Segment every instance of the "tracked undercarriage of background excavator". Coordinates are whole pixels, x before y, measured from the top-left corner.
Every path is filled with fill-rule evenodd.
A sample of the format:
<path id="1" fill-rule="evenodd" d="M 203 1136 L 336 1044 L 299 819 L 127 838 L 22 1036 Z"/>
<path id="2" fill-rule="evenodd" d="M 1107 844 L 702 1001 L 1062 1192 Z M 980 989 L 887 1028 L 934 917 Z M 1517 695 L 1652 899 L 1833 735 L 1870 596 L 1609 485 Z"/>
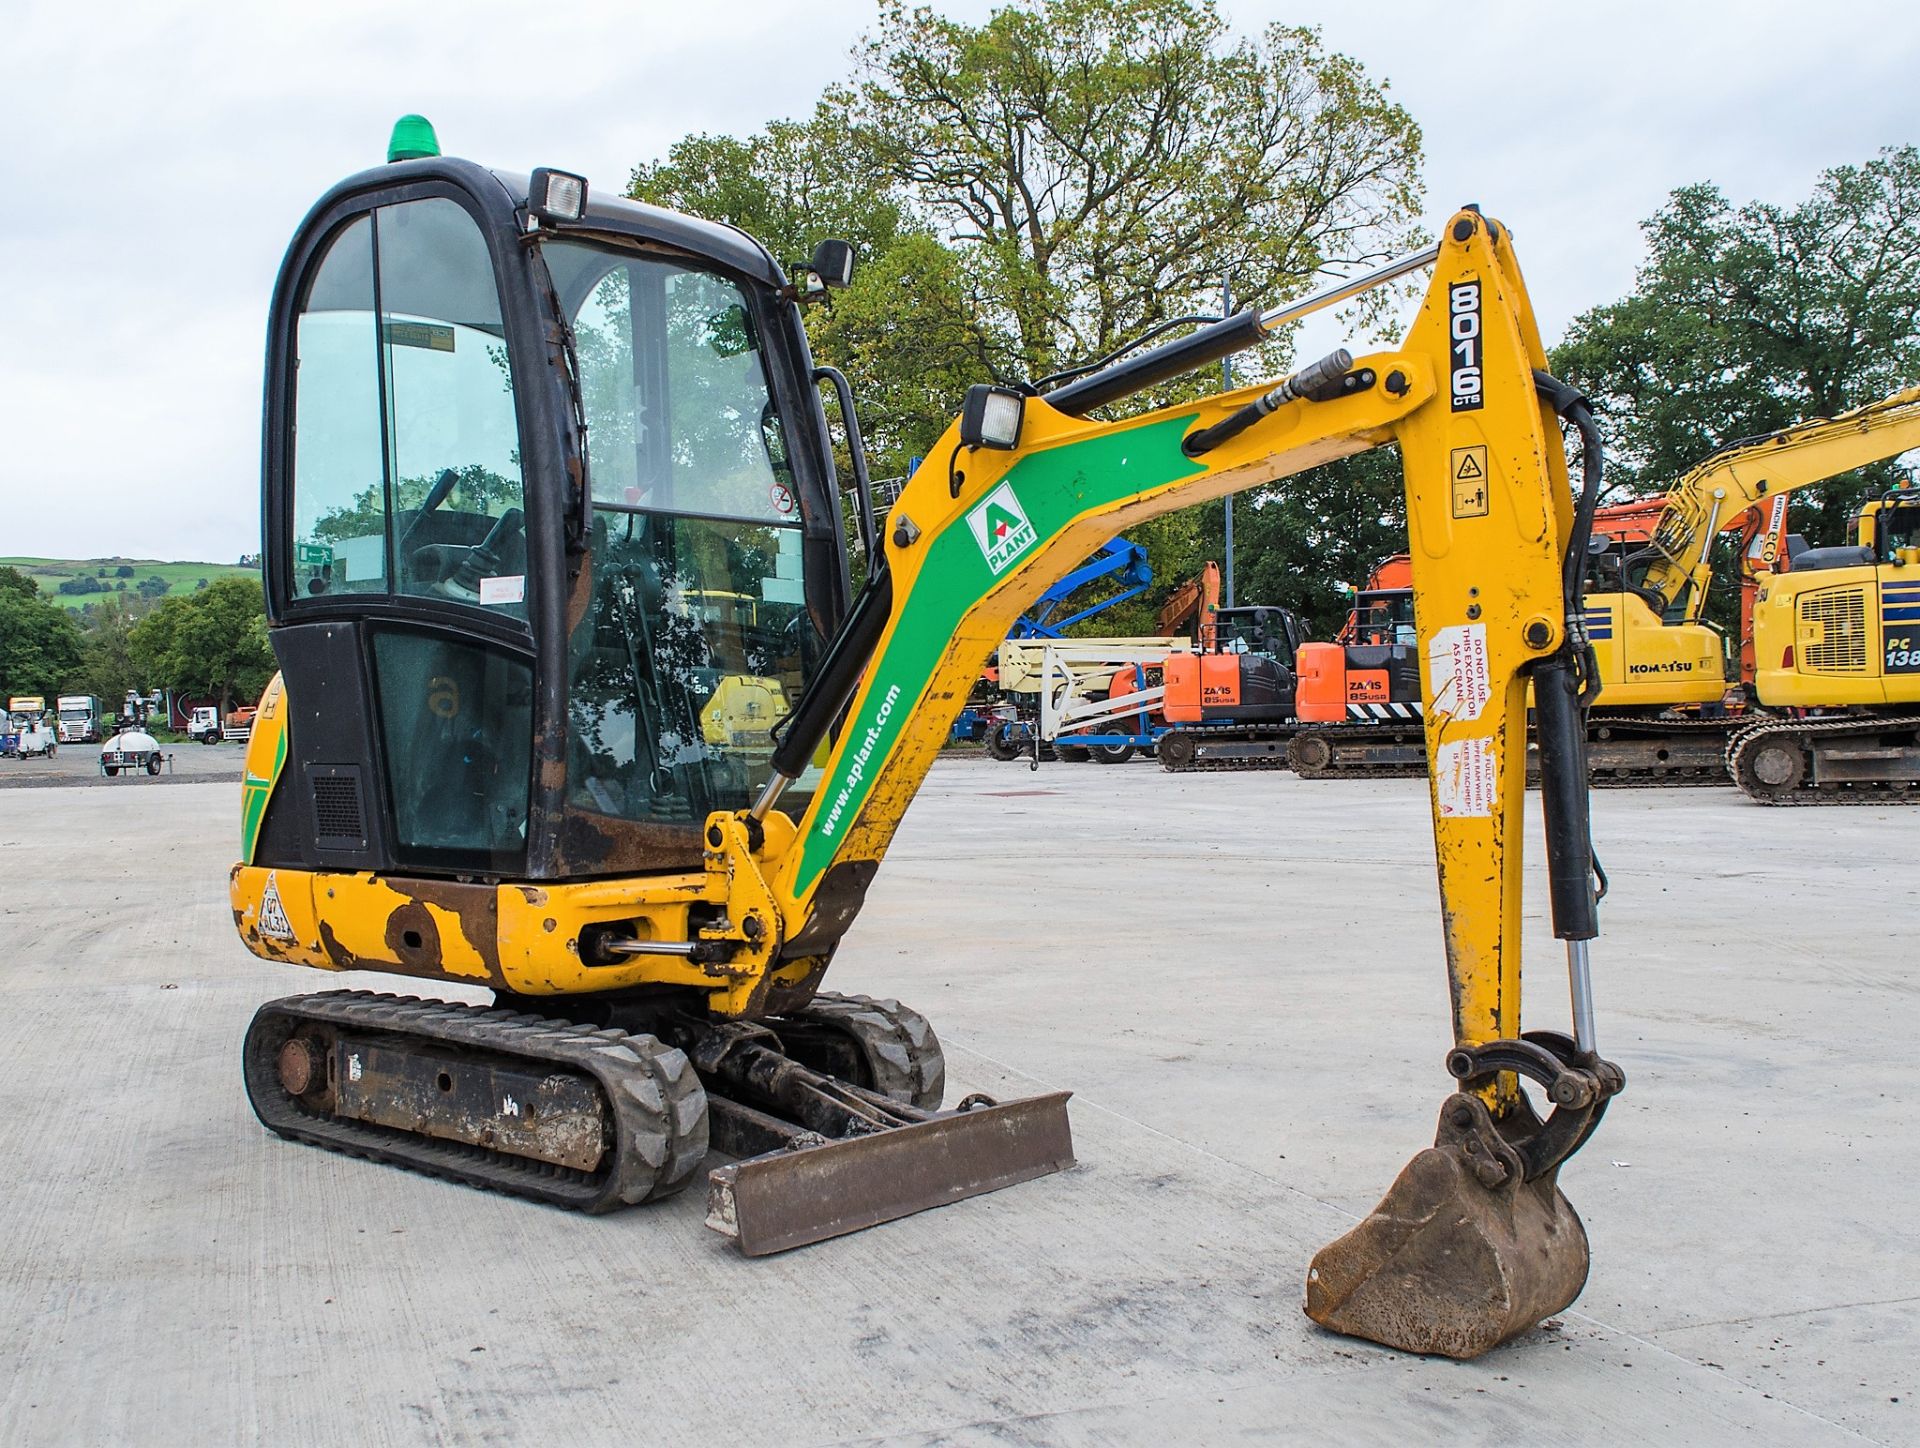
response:
<path id="1" fill-rule="evenodd" d="M 1623 1082 L 1595 1046 L 1587 951 L 1597 925 L 1581 735 L 1580 570 L 1600 460 L 1585 404 L 1550 378 L 1506 230 L 1467 209 L 1434 246 L 1290 308 L 1240 314 L 1041 395 L 980 386 L 883 520 L 859 509 L 868 581 L 848 602 L 826 420 L 800 320 L 800 301 L 845 279 L 849 250 L 824 244 L 797 286 L 741 232 L 596 194 L 566 172 L 509 175 L 429 154 L 350 178 L 322 198 L 292 242 L 272 307 L 266 418 L 265 543 L 271 636 L 280 663 L 250 744 L 233 908 L 242 940 L 267 960 L 485 987 L 491 1008 L 346 992 L 291 997 L 262 1007 L 247 1036 L 244 1079 L 261 1120 L 283 1136 L 592 1211 L 641 1202 L 686 1185 L 711 1146 L 740 1160 L 711 1174 L 708 1220 L 751 1252 L 778 1251 L 1070 1165 L 1065 1094 L 942 1109 L 945 1070 L 934 1031 L 911 1009 L 819 991 L 894 833 L 983 663 L 1026 603 L 1121 527 L 1393 441 L 1405 462 L 1454 1045 L 1436 1145 L 1416 1156 L 1372 1217 L 1314 1259 L 1305 1305 L 1325 1325 L 1412 1350 L 1474 1355 L 1567 1305 L 1585 1282 L 1587 1241 L 1555 1178 Z M 1434 280 L 1403 347 L 1356 360 L 1341 351 L 1285 379 L 1112 423 L 1092 411 L 1258 343 L 1290 319 L 1428 267 Z M 1553 913 L 1572 979 L 1574 1032 L 1521 1032 L 1521 815 L 1528 684 L 1537 695 Z M 1564 464 L 1561 419 L 1581 429 L 1584 477 L 1577 503 Z M 1544 1121 L 1517 1085 L 1525 1076 L 1545 1091 Z M 1488 474 L 1470 490 L 1457 482 L 1466 455 Z"/>

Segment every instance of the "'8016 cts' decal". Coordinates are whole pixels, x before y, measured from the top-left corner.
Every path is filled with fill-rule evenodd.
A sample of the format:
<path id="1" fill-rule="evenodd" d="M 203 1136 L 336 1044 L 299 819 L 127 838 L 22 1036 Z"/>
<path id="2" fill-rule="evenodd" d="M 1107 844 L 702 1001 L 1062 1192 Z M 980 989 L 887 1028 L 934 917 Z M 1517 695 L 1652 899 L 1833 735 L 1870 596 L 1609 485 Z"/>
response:
<path id="1" fill-rule="evenodd" d="M 1483 347 L 1481 317 L 1481 285 L 1477 279 L 1453 284 L 1449 288 L 1449 320 L 1451 367 L 1451 407 L 1454 412 L 1483 407 Z"/>

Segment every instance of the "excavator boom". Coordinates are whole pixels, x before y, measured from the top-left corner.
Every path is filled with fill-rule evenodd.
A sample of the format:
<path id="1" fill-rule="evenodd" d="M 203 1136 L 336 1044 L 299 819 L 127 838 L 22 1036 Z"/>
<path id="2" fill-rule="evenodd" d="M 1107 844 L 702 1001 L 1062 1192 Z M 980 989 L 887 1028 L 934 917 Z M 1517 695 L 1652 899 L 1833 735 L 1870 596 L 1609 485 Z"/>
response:
<path id="1" fill-rule="evenodd" d="M 1629 574 L 1644 566 L 1636 585 L 1658 615 L 1684 602 L 1681 622 L 1698 623 L 1711 579 L 1711 548 L 1718 531 L 1734 526 L 1741 515 L 1767 501 L 1920 446 L 1920 387 L 1909 387 L 1880 400 L 1829 419 L 1813 419 L 1767 435 L 1735 441 L 1701 463 L 1670 489 L 1648 549 L 1629 563 Z"/>

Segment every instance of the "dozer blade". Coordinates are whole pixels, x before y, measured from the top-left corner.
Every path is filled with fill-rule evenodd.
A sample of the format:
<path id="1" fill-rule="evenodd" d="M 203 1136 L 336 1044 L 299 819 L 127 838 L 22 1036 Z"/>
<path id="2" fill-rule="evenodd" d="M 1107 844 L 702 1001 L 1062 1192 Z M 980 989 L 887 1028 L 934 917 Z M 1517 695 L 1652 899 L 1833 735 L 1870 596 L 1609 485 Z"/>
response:
<path id="1" fill-rule="evenodd" d="M 1441 1143 L 1414 1156 L 1367 1219 L 1315 1255 L 1308 1275 L 1305 1310 L 1323 1327 L 1406 1351 L 1464 1359 L 1476 1357 L 1569 1306 L 1584 1286 L 1590 1261 L 1584 1226 L 1549 1172 L 1527 1182 L 1517 1157 L 1486 1148 L 1491 1129 L 1477 1140 L 1450 1140 L 1443 1125 Z M 1453 1099 L 1481 1108 L 1475 1097 Z"/>
<path id="2" fill-rule="evenodd" d="M 770 1153 L 717 1168 L 710 1175 L 707 1225 L 736 1241 L 747 1256 L 766 1255 L 817 1242 L 1050 1174 L 1074 1165 L 1066 1091 L 945 1114 L 871 1134 Z"/>

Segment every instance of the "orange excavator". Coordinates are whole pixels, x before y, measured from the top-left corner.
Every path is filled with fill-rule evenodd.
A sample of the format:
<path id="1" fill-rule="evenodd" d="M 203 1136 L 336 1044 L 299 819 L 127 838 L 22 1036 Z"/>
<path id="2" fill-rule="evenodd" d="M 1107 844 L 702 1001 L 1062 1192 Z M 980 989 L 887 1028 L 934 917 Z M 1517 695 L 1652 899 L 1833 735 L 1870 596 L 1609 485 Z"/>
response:
<path id="1" fill-rule="evenodd" d="M 1304 642 L 1298 619 L 1287 609 L 1267 606 L 1220 608 L 1220 569 L 1213 563 L 1171 595 L 1158 620 L 1162 634 L 1194 629 L 1195 652 L 1167 658 L 1156 677 L 1166 688 L 1159 715 L 1167 727 L 1155 750 L 1168 771 L 1292 768 L 1304 773 L 1420 774 L 1425 770 L 1418 650 L 1415 646 L 1410 561 L 1401 553 L 1378 565 L 1356 597 L 1335 643 Z M 1116 676 L 1110 697 L 1127 691 L 1128 680 Z"/>
<path id="2" fill-rule="evenodd" d="M 1269 606 L 1222 607 L 1220 565 L 1209 560 L 1201 572 L 1174 591 L 1158 615 L 1157 630 L 1164 637 L 1191 631 L 1195 646 L 1192 652 L 1170 653 L 1151 671 L 1123 670 L 1115 675 L 1107 697 L 1115 699 L 1149 686 L 1163 689 L 1154 711 L 1154 723 L 1164 728 L 1154 747 L 1167 770 L 1280 768 L 1295 717 L 1301 627 L 1291 610 Z"/>

